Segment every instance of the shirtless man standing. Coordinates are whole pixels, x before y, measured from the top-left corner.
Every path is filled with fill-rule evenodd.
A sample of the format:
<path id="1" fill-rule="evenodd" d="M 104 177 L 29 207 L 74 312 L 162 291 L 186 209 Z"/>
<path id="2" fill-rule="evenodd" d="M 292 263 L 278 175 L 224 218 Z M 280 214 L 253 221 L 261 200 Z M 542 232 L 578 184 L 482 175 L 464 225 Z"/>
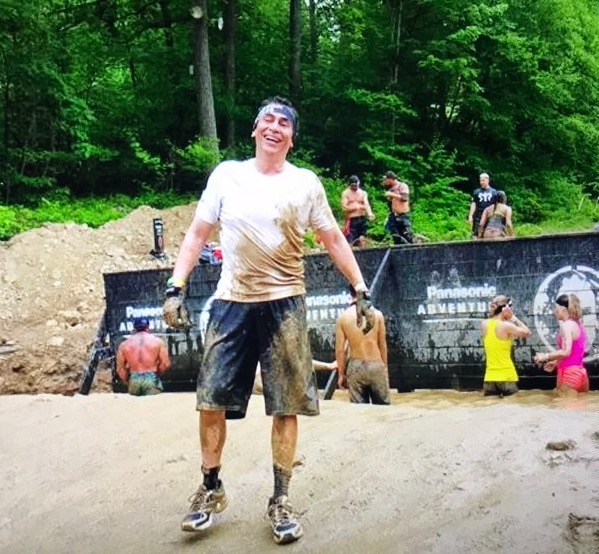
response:
<path id="1" fill-rule="evenodd" d="M 383 184 L 388 190 L 384 193 L 391 201 L 391 210 L 386 227 L 393 236 L 394 245 L 410 243 L 414 243 L 414 237 L 411 226 L 410 207 L 409 199 L 410 195 L 409 187 L 405 182 L 399 181 L 397 177 L 392 171 L 388 171 L 383 178 Z"/>
<path id="2" fill-rule="evenodd" d="M 353 300 L 352 304 L 339 317 L 336 324 L 335 355 L 339 374 L 339 387 L 348 388 L 351 402 L 356 403 L 390 404 L 387 359 L 386 330 L 383 315 L 379 310 L 375 310 L 376 316 L 375 325 L 366 335 L 356 322 L 356 310 L 355 306 L 356 296 L 355 289 L 350 285 L 349 290 Z"/>
<path id="3" fill-rule="evenodd" d="M 346 218 L 346 237 L 350 245 L 358 245 L 360 238 L 366 236 L 367 226 L 366 216 L 371 222 L 375 217 L 368 200 L 368 196 L 366 192 L 359 188 L 360 181 L 356 175 L 352 175 L 349 179 L 349 187 L 344 190 L 341 197 L 341 206 Z"/>
<path id="4" fill-rule="evenodd" d="M 170 368 L 170 361 L 167 349 L 163 341 L 149 332 L 149 320 L 143 317 L 134 319 L 134 334 L 120 344 L 117 351 L 116 366 L 117 373 L 122 381 L 128 384 L 128 391 L 130 395 L 141 396 L 161 393 L 163 388 L 160 376 Z"/>

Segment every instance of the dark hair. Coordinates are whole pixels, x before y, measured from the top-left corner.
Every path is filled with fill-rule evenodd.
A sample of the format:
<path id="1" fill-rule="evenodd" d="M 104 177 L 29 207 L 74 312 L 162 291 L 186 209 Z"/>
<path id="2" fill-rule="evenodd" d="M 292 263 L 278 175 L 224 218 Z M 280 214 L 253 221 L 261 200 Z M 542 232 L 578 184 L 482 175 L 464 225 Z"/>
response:
<path id="1" fill-rule="evenodd" d="M 299 130 L 299 116 L 297 111 L 293 105 L 291 101 L 284 97 L 280 96 L 275 96 L 264 99 L 261 105 L 260 109 L 272 103 L 277 104 L 288 107 L 290 109 L 293 116 L 292 125 L 293 123 L 293 140 L 295 141 L 297 137 Z M 255 129 L 257 121 L 254 124 L 254 129 Z"/>
<path id="2" fill-rule="evenodd" d="M 506 193 L 502 190 L 498 190 L 496 194 L 497 202 L 500 203 L 506 203 L 507 201 L 507 197 Z"/>
<path id="3" fill-rule="evenodd" d="M 387 171 L 384 177 L 386 179 L 397 179 L 397 178 L 396 174 L 392 171 Z"/>
<path id="4" fill-rule="evenodd" d="M 134 329 L 137 331 L 145 330 L 149 328 L 149 320 L 145 317 L 138 317 L 140 318 L 135 318 L 133 324 Z"/>
<path id="5" fill-rule="evenodd" d="M 354 184 L 359 184 L 360 181 L 358 177 L 359 176 L 353 175 L 349 177 L 349 183 Z"/>

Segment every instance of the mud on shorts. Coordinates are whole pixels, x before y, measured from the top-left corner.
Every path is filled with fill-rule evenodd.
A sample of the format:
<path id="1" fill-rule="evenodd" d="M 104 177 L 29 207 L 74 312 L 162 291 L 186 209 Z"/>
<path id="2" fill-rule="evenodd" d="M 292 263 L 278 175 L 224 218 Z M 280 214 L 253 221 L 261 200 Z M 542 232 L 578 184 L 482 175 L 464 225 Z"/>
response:
<path id="1" fill-rule="evenodd" d="M 518 392 L 517 382 L 499 381 L 485 381 L 483 384 L 483 390 L 484 396 L 509 396 Z"/>
<path id="2" fill-rule="evenodd" d="M 130 395 L 139 396 L 152 395 L 161 393 L 163 390 L 162 382 L 155 372 L 140 372 L 138 373 L 131 373 L 129 377 L 128 391 Z"/>
<path id="3" fill-rule="evenodd" d="M 382 362 L 376 361 L 366 361 L 350 359 L 346 370 L 350 401 L 356 403 L 390 404 L 389 393 L 388 375 L 386 367 Z"/>
<path id="4" fill-rule="evenodd" d="M 315 415 L 319 413 L 317 385 L 312 365 L 307 326 L 305 298 L 301 295 L 277 300 L 251 303 L 232 302 L 218 299 L 213 301 L 206 333 L 203 358 L 197 381 L 197 410 L 226 410 L 226 419 L 239 419 L 245 417 L 249 399 L 251 395 L 258 361 L 260 362 L 266 415 Z"/>

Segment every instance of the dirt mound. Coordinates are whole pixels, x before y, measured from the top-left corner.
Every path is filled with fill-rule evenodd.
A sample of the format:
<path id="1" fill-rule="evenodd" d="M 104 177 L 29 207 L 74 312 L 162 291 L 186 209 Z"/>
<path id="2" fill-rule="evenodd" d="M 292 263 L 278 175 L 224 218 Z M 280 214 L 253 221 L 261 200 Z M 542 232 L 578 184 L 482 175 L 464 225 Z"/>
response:
<path id="1" fill-rule="evenodd" d="M 104 309 L 103 273 L 170 267 L 174 262 L 184 234 L 192 218 L 195 207 L 194 203 L 163 211 L 143 206 L 120 220 L 110 222 L 98 229 L 76 224 L 47 224 L 41 228 L 25 232 L 0 245 L 0 393 L 27 393 L 46 392 L 72 394 L 78 390 L 83 369 Z M 160 261 L 148 254 L 154 247 L 152 223 L 154 217 L 163 217 L 166 260 Z M 108 389 L 107 379 L 100 379 L 95 389 Z"/>

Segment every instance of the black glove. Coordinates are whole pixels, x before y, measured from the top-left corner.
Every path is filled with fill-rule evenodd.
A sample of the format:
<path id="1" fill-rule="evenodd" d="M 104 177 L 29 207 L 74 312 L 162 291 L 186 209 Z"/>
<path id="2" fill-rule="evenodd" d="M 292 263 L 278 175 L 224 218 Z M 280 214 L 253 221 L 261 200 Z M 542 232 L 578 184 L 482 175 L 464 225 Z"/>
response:
<path id="1" fill-rule="evenodd" d="M 356 310 L 357 314 L 356 323 L 359 328 L 362 328 L 362 332 L 366 334 L 375 326 L 376 316 L 375 310 L 370 299 L 370 295 L 368 291 L 358 291 L 356 294 Z"/>

